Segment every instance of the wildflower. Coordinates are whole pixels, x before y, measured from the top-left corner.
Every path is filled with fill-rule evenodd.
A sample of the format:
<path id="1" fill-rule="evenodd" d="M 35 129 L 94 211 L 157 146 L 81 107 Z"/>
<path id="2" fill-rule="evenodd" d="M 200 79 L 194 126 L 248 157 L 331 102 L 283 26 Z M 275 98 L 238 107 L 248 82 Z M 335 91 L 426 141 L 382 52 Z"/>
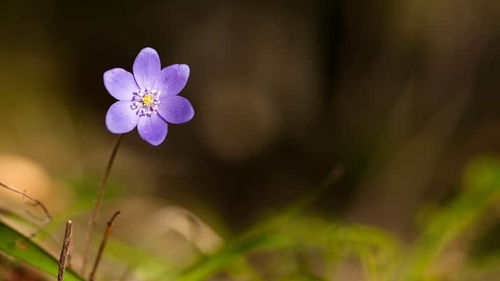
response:
<path id="1" fill-rule="evenodd" d="M 133 74 L 121 68 L 116 68 L 106 71 L 103 76 L 106 89 L 117 100 L 109 109 L 106 115 L 106 125 L 109 131 L 116 134 L 122 134 L 132 131 L 136 126 L 142 139 L 155 146 L 160 144 L 166 139 L 168 128 L 168 123 L 179 124 L 190 121 L 194 115 L 194 110 L 190 102 L 185 98 L 178 95 L 186 85 L 190 71 L 188 65 L 182 64 L 173 64 L 162 69 L 158 53 L 153 48 L 144 48 L 138 54 L 133 65 Z"/>

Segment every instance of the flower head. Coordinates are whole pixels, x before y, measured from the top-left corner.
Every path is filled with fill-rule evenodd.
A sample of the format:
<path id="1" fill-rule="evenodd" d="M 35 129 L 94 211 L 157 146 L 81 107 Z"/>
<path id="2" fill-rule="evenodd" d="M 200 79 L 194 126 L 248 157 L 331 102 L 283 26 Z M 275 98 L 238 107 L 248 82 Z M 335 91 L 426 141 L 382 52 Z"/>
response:
<path id="1" fill-rule="evenodd" d="M 160 144 L 165 140 L 168 129 L 168 123 L 179 124 L 190 121 L 194 115 L 194 110 L 190 102 L 185 98 L 178 95 L 185 86 L 189 76 L 190 70 L 186 64 L 173 64 L 162 69 L 158 53 L 153 48 L 144 48 L 138 54 L 133 65 L 133 74 L 121 68 L 116 68 L 106 71 L 103 76 L 106 89 L 117 100 L 109 109 L 106 115 L 106 125 L 109 131 L 116 134 L 130 133 L 136 126 L 140 136 L 149 143 L 156 146 Z"/>

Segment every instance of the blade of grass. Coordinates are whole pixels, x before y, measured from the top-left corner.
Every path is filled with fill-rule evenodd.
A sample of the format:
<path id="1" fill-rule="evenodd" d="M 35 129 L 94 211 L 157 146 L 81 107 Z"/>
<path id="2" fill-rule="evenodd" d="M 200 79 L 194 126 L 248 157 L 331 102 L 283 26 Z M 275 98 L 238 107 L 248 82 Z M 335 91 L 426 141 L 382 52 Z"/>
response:
<path id="1" fill-rule="evenodd" d="M 409 281 L 424 280 L 428 274 L 428 270 L 448 244 L 470 227 L 492 206 L 500 202 L 500 160 L 492 158 L 480 158 L 470 164 L 465 173 L 464 179 L 466 187 L 457 198 L 453 200 L 450 204 L 439 211 L 428 221 L 420 237 L 416 242 L 407 265 L 402 280 Z"/>
<path id="2" fill-rule="evenodd" d="M 128 264 L 132 272 L 139 277 L 146 280 L 153 279 L 160 275 L 165 274 L 171 270 L 175 270 L 171 261 L 152 253 L 138 247 L 135 247 L 112 236 L 108 242 L 105 254 L 107 258 L 123 264 Z"/>
<path id="3" fill-rule="evenodd" d="M 197 263 L 180 274 L 175 280 L 178 281 L 195 281 L 204 280 L 226 266 L 237 258 L 242 256 L 253 250 L 264 247 L 282 245 L 284 241 L 279 236 L 266 234 L 260 235 L 252 235 L 245 237 L 227 245 L 217 253 L 209 257 L 206 257 L 202 259 Z"/>
<path id="4" fill-rule="evenodd" d="M 34 243 L 28 238 L 12 228 L 0 221 L 0 251 L 18 260 L 28 264 L 52 276 L 56 277 L 58 274 L 58 269 L 59 261 L 39 246 Z M 82 277 L 78 276 L 74 271 L 67 269 L 65 277 L 65 281 L 85 281 Z"/>
<path id="5" fill-rule="evenodd" d="M 204 280 L 232 262 L 254 250 L 260 248 L 281 247 L 290 243 L 284 235 L 276 235 L 276 231 L 275 226 L 282 224 L 292 219 L 301 213 L 329 188 L 339 180 L 344 172 L 342 167 L 338 166 L 333 168 L 320 184 L 307 195 L 293 202 L 282 212 L 277 216 L 272 216 L 262 220 L 248 230 L 236 236 L 217 253 L 208 257 L 204 257 L 198 262 L 187 269 L 180 272 L 173 270 L 165 271 L 157 280 L 195 281 Z"/>

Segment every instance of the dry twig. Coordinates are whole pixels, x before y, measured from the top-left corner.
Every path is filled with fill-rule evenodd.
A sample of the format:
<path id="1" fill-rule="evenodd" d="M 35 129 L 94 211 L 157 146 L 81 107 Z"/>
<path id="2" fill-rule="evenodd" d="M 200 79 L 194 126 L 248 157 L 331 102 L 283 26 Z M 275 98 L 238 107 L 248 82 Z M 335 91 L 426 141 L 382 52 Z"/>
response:
<path id="1" fill-rule="evenodd" d="M 58 281 L 63 281 L 64 279 L 64 274 L 68 257 L 69 255 L 70 246 L 72 234 L 72 221 L 68 220 L 66 224 L 66 228 L 61 252 L 59 261 L 58 274 Z"/>
<path id="2" fill-rule="evenodd" d="M 111 234 L 114 221 L 116 218 L 120 213 L 120 211 L 116 211 L 108 223 L 102 240 L 95 260 L 94 265 L 89 278 L 89 281 L 94 281 L 98 266 L 99 266 L 101 258 L 108 240 Z"/>
<path id="3" fill-rule="evenodd" d="M 12 187 L 0 182 L 0 186 L 1 186 L 10 191 L 21 195 L 25 201 L 25 203 L 30 203 L 34 206 L 39 206 L 42 210 L 44 213 L 46 217 L 46 223 L 50 222 L 52 219 L 52 217 L 49 212 L 45 205 L 40 201 L 34 198 L 25 192 L 16 188 Z"/>

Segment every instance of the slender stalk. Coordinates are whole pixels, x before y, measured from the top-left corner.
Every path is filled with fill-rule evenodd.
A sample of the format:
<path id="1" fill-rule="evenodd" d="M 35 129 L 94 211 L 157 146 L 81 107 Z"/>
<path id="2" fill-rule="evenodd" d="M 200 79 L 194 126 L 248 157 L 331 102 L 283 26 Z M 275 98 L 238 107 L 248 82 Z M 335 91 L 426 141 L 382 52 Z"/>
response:
<path id="1" fill-rule="evenodd" d="M 64 274 L 67 262 L 67 259 L 69 255 L 70 246 L 72 234 L 72 221 L 68 220 L 66 224 L 66 227 L 64 239 L 59 261 L 58 274 L 58 281 L 63 281 L 64 279 Z"/>
<path id="2" fill-rule="evenodd" d="M 120 211 L 116 211 L 110 220 L 107 224 L 106 230 L 103 236 L 97 255 L 94 264 L 93 268 L 89 277 L 89 281 L 94 281 L 97 270 L 100 263 L 101 258 L 110 235 L 111 235 L 113 223 L 116 218 L 120 213 Z"/>
<path id="3" fill-rule="evenodd" d="M 110 156 L 105 172 L 101 180 L 98 191 L 98 195 L 93 209 L 89 223 L 89 227 L 86 240 L 85 245 L 82 262 L 81 273 L 85 275 L 88 259 L 88 254 L 93 233 L 101 203 L 103 196 L 104 196 L 106 184 L 108 179 L 119 147 L 121 143 L 124 136 L 123 134 L 119 135 L 119 136 Z"/>
<path id="4" fill-rule="evenodd" d="M 0 185 L 8 190 L 21 195 L 23 196 L 23 199 L 28 200 L 32 204 L 35 206 L 39 206 L 43 211 L 46 216 L 46 221 L 47 223 L 51 221 L 52 217 L 49 212 L 46 206 L 40 201 L 32 197 L 24 191 L 22 191 L 16 188 L 12 187 L 0 182 Z"/>

